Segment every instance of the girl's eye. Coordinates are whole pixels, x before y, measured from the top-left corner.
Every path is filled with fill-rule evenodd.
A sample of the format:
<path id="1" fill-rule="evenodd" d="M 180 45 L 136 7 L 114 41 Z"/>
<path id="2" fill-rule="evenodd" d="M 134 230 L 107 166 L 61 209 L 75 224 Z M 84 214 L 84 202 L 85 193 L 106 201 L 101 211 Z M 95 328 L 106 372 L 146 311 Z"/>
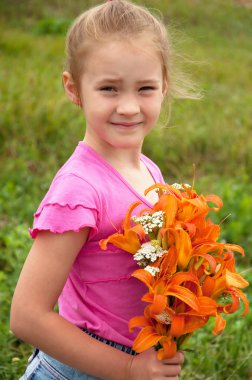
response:
<path id="1" fill-rule="evenodd" d="M 141 87 L 140 90 L 141 91 L 154 91 L 155 89 L 155 87 L 151 86 L 143 86 L 145 87 Z"/>
<path id="2" fill-rule="evenodd" d="M 111 86 L 110 86 L 105 86 L 101 88 L 100 91 L 109 92 L 113 92 L 117 90 L 113 87 Z"/>

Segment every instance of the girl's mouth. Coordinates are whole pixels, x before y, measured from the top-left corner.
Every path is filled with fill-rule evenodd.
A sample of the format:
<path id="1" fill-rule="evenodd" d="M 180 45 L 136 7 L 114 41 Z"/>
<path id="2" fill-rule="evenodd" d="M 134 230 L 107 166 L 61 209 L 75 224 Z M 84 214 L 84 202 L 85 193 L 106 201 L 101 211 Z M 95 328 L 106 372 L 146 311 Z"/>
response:
<path id="1" fill-rule="evenodd" d="M 112 122 L 111 124 L 115 126 L 119 126 L 126 127 L 130 128 L 139 126 L 139 125 L 143 123 L 141 122 Z"/>

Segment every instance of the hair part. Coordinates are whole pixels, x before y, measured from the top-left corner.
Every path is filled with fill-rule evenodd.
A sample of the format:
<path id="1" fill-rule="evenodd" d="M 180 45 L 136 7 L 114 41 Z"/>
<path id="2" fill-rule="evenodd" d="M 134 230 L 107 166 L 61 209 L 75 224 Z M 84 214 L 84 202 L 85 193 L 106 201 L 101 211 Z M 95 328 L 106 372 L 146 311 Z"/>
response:
<path id="1" fill-rule="evenodd" d="M 113 0 L 91 8 L 83 13 L 74 21 L 67 34 L 66 44 L 67 68 L 79 90 L 80 78 L 85 69 L 85 61 L 91 49 L 95 47 L 97 43 L 102 43 L 113 40 L 129 40 L 133 41 L 143 37 L 152 46 L 159 56 L 162 67 L 164 80 L 167 84 L 167 99 L 169 105 L 171 99 L 175 97 L 180 98 L 189 98 L 194 99 L 199 97 L 194 88 L 191 82 L 176 73 L 177 69 L 174 67 L 173 58 L 173 51 L 170 37 L 166 27 L 162 20 L 161 15 L 152 13 L 146 8 L 142 6 L 134 4 L 127 0 Z"/>

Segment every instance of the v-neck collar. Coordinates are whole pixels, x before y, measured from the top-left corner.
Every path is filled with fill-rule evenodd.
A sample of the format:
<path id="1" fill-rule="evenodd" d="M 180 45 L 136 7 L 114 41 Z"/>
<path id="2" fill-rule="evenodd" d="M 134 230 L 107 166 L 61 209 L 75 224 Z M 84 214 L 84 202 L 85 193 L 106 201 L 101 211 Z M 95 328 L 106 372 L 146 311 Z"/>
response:
<path id="1" fill-rule="evenodd" d="M 96 156 L 103 164 L 105 166 L 111 171 L 127 186 L 129 190 L 133 193 L 144 203 L 150 208 L 152 208 L 153 206 L 154 205 L 150 202 L 136 190 L 135 189 L 120 173 L 116 168 L 105 159 L 95 150 L 90 146 L 83 141 L 80 141 L 78 145 L 80 146 L 81 145 L 86 149 L 92 153 L 92 155 Z M 155 176 L 152 172 L 150 167 L 144 155 L 141 153 L 140 159 L 141 161 L 146 167 L 152 177 L 154 181 L 154 183 L 157 183 Z"/>

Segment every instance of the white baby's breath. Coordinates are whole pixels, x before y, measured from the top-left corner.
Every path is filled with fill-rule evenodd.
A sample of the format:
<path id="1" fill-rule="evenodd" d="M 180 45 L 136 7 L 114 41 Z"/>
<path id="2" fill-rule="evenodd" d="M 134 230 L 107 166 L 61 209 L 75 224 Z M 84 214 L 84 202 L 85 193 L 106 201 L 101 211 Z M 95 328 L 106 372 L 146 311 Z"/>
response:
<path id="1" fill-rule="evenodd" d="M 157 240 L 153 240 L 149 242 L 147 242 L 142 244 L 141 248 L 134 254 L 133 258 L 137 261 L 139 266 L 144 267 L 146 267 L 149 263 L 154 262 L 159 258 L 163 256 L 163 255 L 166 251 L 159 245 Z"/>
<path id="2" fill-rule="evenodd" d="M 143 214 L 145 215 L 139 217 L 133 216 L 132 219 L 136 224 L 141 224 L 146 234 L 148 234 L 154 231 L 155 229 L 164 227 L 163 226 L 164 220 L 164 214 L 166 214 L 162 211 L 158 211 L 152 214 Z"/>
<path id="3" fill-rule="evenodd" d="M 158 273 L 160 272 L 159 268 L 154 267 L 150 266 L 147 266 L 143 269 L 150 273 L 153 277 Z"/>
<path id="4" fill-rule="evenodd" d="M 171 185 L 172 187 L 178 190 L 183 190 L 191 188 L 192 187 L 188 184 L 183 184 L 175 183 Z"/>

